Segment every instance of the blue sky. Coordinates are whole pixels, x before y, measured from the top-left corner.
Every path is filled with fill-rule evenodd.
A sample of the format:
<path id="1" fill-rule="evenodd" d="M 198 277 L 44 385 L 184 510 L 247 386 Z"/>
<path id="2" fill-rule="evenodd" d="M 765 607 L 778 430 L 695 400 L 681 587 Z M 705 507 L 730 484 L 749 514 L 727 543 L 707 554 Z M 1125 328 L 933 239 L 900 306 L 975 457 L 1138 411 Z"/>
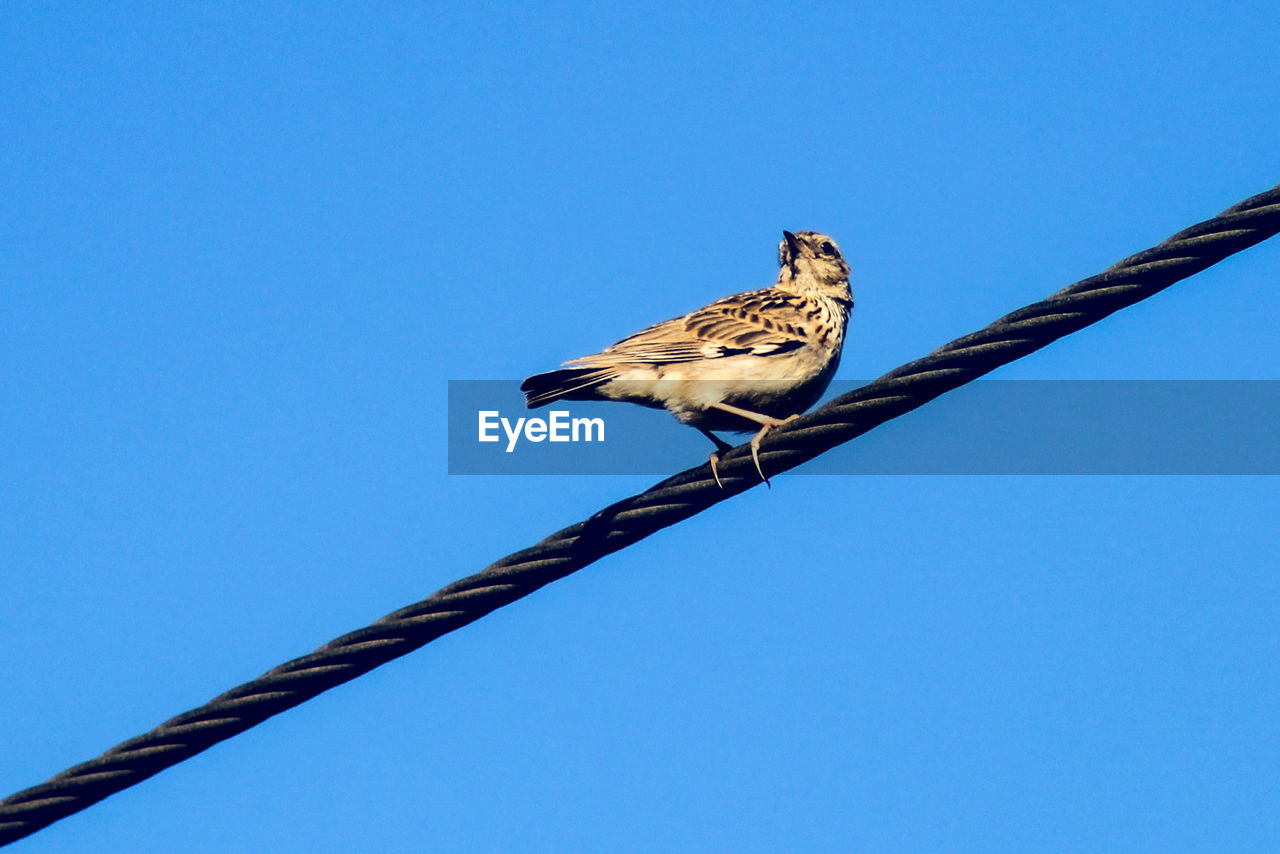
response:
<path id="1" fill-rule="evenodd" d="M 444 404 L 448 379 L 519 379 L 726 294 L 772 283 L 781 229 L 831 233 L 852 265 L 856 307 L 840 378 L 872 378 L 1277 183 L 1280 17 L 1273 4 L 1071 3 L 746 4 L 692 10 L 669 4 L 293 4 L 16 4 L 0 10 L 0 575 L 0 791 L 23 789 L 652 483 L 644 477 L 470 477 L 446 475 Z M 1275 477 L 782 477 L 226 743 L 14 846 L 29 852 L 144 851 L 1260 851 L 1280 845 L 1277 635 L 1280 488 Z M 1280 244 L 1263 245 L 996 374 L 1017 379 L 1280 379 Z"/>

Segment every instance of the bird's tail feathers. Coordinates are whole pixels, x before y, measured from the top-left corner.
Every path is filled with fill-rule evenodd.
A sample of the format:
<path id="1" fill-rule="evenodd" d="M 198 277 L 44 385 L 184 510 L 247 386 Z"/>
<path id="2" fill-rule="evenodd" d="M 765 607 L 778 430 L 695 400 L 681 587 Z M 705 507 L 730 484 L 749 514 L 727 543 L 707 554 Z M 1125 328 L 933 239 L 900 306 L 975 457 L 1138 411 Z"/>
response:
<path id="1" fill-rule="evenodd" d="M 613 378 L 614 372 L 608 369 L 594 368 L 573 368 L 552 371 L 532 376 L 525 380 L 520 388 L 525 394 L 528 408 L 533 409 L 561 399 L 576 400 L 588 400 L 599 399 L 593 390 Z"/>

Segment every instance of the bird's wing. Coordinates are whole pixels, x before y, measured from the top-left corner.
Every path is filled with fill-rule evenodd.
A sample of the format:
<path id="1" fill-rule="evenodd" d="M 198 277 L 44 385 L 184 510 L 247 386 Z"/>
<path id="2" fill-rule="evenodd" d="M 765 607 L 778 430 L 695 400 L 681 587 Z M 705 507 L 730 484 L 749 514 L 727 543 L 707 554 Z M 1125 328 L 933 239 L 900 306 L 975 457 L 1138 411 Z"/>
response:
<path id="1" fill-rule="evenodd" d="M 645 329 L 609 347 L 601 353 L 577 359 L 565 364 L 598 367 L 629 364 L 665 364 L 727 357 L 746 354 L 764 356 L 787 352 L 804 346 L 817 321 L 817 315 L 811 303 L 799 296 L 770 288 L 727 297 L 683 317 L 670 320 Z"/>

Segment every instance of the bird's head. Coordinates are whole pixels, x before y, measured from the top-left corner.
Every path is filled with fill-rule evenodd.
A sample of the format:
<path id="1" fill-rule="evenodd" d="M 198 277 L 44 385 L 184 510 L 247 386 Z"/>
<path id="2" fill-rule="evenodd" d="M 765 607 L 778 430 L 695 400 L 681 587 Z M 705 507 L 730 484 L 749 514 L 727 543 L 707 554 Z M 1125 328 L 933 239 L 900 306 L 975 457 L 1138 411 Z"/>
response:
<path id="1" fill-rule="evenodd" d="M 834 289 L 847 291 L 850 269 L 837 246 L 830 236 L 810 231 L 791 232 L 783 231 L 784 238 L 779 245 L 779 261 L 781 268 L 779 279 L 780 286 L 798 289 L 815 288 L 821 290 Z"/>

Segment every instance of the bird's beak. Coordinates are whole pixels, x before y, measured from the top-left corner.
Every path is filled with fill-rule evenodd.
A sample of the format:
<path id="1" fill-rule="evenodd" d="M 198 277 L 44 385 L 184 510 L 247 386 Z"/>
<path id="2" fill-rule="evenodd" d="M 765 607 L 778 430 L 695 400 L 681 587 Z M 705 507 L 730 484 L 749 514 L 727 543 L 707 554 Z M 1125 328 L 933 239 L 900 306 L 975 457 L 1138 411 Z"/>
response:
<path id="1" fill-rule="evenodd" d="M 794 234 L 788 231 L 784 230 L 783 233 L 785 239 L 792 253 L 799 253 L 799 244 L 798 240 Z"/>

